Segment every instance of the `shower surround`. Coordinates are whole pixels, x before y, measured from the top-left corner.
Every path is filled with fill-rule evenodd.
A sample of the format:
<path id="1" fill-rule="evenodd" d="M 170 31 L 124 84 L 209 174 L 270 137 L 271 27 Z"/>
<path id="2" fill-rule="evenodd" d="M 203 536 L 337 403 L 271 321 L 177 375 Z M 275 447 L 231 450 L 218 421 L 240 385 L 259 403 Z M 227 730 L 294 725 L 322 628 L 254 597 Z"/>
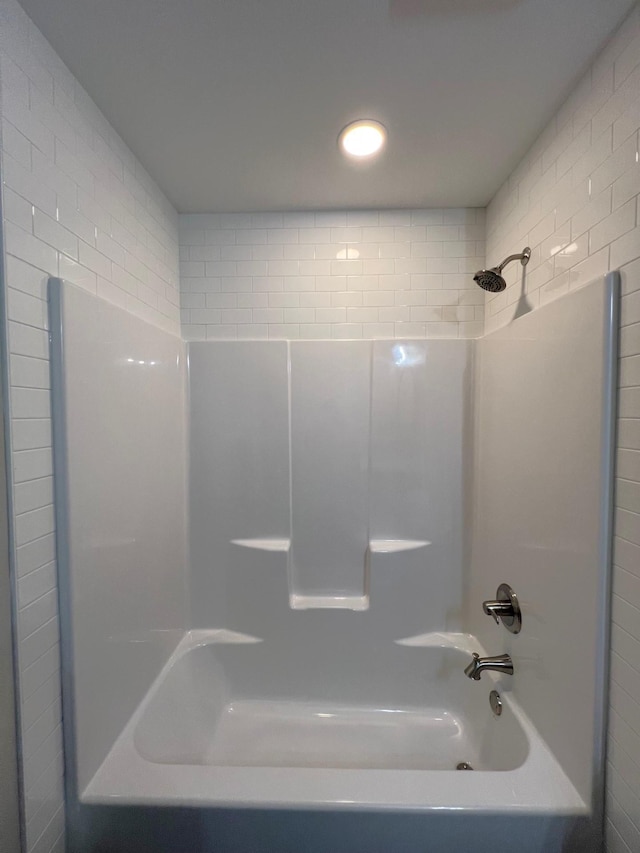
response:
<path id="1" fill-rule="evenodd" d="M 278 850 L 423 851 L 427 836 L 436 851 L 493 850 L 496 818 L 503 831 L 516 831 L 528 853 L 597 849 L 601 808 L 603 718 L 616 281 L 613 275 L 480 341 L 455 340 L 183 342 L 66 283 L 52 282 L 57 501 L 61 551 L 71 850 L 172 851 L 187 839 L 190 850 L 247 851 Z M 503 580 L 515 586 L 523 607 L 523 631 L 514 637 L 483 615 L 481 605 Z M 470 681 L 462 673 L 473 653 L 511 653 L 516 673 Z M 494 718 L 488 705 L 491 688 L 501 691 L 504 713 Z M 163 495 L 161 516 L 146 513 L 145 494 Z M 145 468 L 160 457 L 167 460 L 148 481 Z M 580 585 L 581 611 L 566 603 Z M 95 421 L 100 447 L 85 428 Z M 456 772 L 460 763 L 472 764 L 474 772 Z"/>

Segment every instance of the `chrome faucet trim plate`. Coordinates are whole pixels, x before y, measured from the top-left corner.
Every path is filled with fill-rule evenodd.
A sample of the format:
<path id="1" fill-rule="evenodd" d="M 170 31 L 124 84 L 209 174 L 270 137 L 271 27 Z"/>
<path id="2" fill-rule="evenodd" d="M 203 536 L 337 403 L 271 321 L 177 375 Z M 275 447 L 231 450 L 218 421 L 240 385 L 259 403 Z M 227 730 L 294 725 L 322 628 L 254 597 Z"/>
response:
<path id="1" fill-rule="evenodd" d="M 486 615 L 492 615 L 497 625 L 501 621 L 506 628 L 512 633 L 516 634 L 520 632 L 522 625 L 522 617 L 518 599 L 513 589 L 507 583 L 501 583 L 497 590 L 495 600 L 488 600 L 483 602 L 483 610 Z"/>

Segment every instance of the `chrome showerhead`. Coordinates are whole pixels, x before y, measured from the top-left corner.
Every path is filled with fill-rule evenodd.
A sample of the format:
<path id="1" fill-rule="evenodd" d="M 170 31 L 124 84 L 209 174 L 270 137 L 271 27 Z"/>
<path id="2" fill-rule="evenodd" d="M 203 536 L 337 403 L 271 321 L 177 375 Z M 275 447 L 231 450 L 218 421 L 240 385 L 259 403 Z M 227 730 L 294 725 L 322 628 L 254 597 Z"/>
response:
<path id="1" fill-rule="evenodd" d="M 487 270 L 479 270 L 474 276 L 474 281 L 483 289 L 489 292 L 495 293 L 503 291 L 506 287 L 506 281 L 500 274 L 497 267 Z"/>
<path id="2" fill-rule="evenodd" d="M 483 289 L 489 292 L 495 293 L 503 291 L 506 287 L 506 280 L 501 276 L 502 271 L 507 264 L 519 259 L 523 267 L 528 263 L 531 253 L 531 249 L 526 246 L 520 254 L 509 255 L 501 264 L 496 267 L 484 270 L 479 270 L 474 276 L 474 281 Z"/>

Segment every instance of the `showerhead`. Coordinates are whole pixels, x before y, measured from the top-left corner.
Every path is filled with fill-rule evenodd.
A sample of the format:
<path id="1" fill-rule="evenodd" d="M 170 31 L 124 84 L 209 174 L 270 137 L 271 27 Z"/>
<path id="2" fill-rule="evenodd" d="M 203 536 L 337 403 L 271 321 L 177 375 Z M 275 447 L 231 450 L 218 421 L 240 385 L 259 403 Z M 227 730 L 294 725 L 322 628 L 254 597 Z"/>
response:
<path id="1" fill-rule="evenodd" d="M 506 281 L 500 274 L 497 267 L 487 270 L 481 270 L 476 273 L 473 280 L 484 290 L 490 292 L 495 293 L 503 291 L 506 287 Z"/>
<path id="2" fill-rule="evenodd" d="M 496 293 L 505 290 L 506 286 L 506 280 L 501 276 L 502 271 L 507 264 L 519 259 L 523 267 L 528 263 L 531 253 L 530 247 L 525 247 L 521 253 L 508 256 L 499 266 L 484 270 L 479 270 L 474 276 L 474 281 L 483 289 L 489 292 Z"/>

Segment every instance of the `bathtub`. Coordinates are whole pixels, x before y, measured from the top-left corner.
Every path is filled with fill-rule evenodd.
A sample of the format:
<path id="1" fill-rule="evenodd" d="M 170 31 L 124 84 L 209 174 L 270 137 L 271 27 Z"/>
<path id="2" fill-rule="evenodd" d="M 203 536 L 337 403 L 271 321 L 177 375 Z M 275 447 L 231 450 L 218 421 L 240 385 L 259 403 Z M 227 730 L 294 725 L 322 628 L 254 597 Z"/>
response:
<path id="1" fill-rule="evenodd" d="M 462 634 L 428 634 L 407 645 L 391 641 L 376 648 L 349 650 L 330 638 L 310 656 L 308 646 L 303 655 L 296 643 L 278 644 L 223 630 L 188 631 L 80 798 L 83 803 L 239 807 L 436 812 L 441 810 L 583 816 L 589 809 L 504 684 L 485 673 L 477 683 L 462 674 L 472 650 L 485 653 L 474 637 Z M 501 691 L 502 714 L 495 717 L 488 700 L 491 689 Z M 474 771 L 455 769 L 464 762 Z"/>

